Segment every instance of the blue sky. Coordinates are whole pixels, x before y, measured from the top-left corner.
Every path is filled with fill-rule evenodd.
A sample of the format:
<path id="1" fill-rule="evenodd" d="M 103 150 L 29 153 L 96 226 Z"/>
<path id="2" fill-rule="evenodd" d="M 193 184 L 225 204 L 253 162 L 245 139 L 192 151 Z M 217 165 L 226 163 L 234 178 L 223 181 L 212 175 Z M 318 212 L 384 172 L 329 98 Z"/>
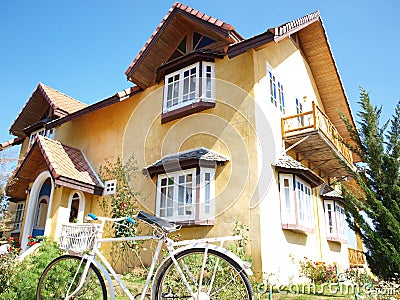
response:
<path id="1" fill-rule="evenodd" d="M 171 6 L 174 1 L 78 0 L 61 1 L 47 0 L 36 1 L 21 0 L 17 1 L 0 1 L 0 143 L 12 138 L 8 133 L 10 126 L 38 84 L 42 82 L 87 104 L 92 104 L 133 85 L 126 80 L 124 72 Z M 400 41 L 397 22 L 399 18 L 400 2 L 396 0 L 287 0 L 278 1 L 262 0 L 228 1 L 189 0 L 181 2 L 231 24 L 245 38 L 261 33 L 270 28 L 319 10 L 326 28 L 335 59 L 354 114 L 358 111 L 359 85 L 370 91 L 373 103 L 384 107 L 384 119 L 390 117 L 400 96 L 398 91 L 400 63 L 399 55 Z"/>

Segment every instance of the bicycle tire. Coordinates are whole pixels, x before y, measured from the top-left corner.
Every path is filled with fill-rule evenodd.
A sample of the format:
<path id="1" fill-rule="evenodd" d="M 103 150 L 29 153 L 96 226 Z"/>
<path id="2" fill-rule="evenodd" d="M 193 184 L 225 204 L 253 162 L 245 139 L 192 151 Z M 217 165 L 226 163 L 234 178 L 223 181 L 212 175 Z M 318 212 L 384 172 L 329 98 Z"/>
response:
<path id="1" fill-rule="evenodd" d="M 241 266 L 230 257 L 218 251 L 212 249 L 208 249 L 207 256 L 207 261 L 205 265 L 201 288 L 199 293 L 198 288 L 202 266 L 205 250 L 205 248 L 195 248 L 191 249 L 187 249 L 177 254 L 175 257 L 189 282 L 189 277 L 192 277 L 190 284 L 191 287 L 199 299 L 240 300 L 254 300 L 254 294 L 250 282 L 245 272 Z M 182 299 L 192 299 L 191 296 L 171 258 L 164 263 L 156 277 L 153 290 L 153 300 Z M 187 268 L 183 267 L 185 263 Z M 193 276 L 187 275 L 192 273 Z"/>
<path id="2" fill-rule="evenodd" d="M 82 272 L 86 263 L 85 259 L 81 265 L 82 258 L 74 255 L 63 255 L 55 259 L 46 267 L 41 276 L 38 284 L 36 296 L 36 300 L 59 299 L 64 299 L 68 290 L 69 286 L 71 286 L 71 291 L 75 290 L 76 287 L 80 280 L 80 276 L 75 276 L 76 272 Z M 81 290 L 73 299 L 107 299 L 107 289 L 100 271 L 91 263 L 85 283 Z"/>

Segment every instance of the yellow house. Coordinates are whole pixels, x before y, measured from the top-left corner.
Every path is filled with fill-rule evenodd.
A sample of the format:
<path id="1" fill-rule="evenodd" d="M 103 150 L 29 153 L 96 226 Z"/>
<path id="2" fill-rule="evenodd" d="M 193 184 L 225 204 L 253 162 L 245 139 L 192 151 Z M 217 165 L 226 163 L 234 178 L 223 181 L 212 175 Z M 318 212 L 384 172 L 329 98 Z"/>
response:
<path id="1" fill-rule="evenodd" d="M 24 140 L 21 152 L 22 162 L 17 168 L 6 192 L 24 211 L 18 231 L 24 248 L 29 235 L 45 234 L 57 238 L 63 223 L 82 220 L 87 212 L 102 214 L 96 198 L 102 196 L 109 182 L 102 182 L 97 173 L 101 164 L 121 157 L 126 161 L 132 154 L 143 172 L 129 183 L 147 196 L 138 199 L 142 208 L 183 226 L 182 236 L 192 238 L 232 234 L 234 219 L 249 226 L 251 242 L 248 247 L 255 271 L 274 275 L 282 282 L 298 275 L 298 266 L 295 262 L 306 256 L 312 259 L 335 263 L 342 269 L 364 262 L 355 259 L 362 248 L 347 228 L 340 192 L 334 189 L 334 182 L 346 179 L 346 170 L 340 160 L 352 168 L 355 158 L 342 141 L 349 141 L 350 137 L 338 114 L 338 110 L 353 121 L 352 115 L 319 12 L 313 13 L 245 39 L 231 25 L 179 3 L 175 3 L 127 69 L 126 76 L 135 86 L 89 106 L 40 83 L 10 128 L 11 133 Z"/>

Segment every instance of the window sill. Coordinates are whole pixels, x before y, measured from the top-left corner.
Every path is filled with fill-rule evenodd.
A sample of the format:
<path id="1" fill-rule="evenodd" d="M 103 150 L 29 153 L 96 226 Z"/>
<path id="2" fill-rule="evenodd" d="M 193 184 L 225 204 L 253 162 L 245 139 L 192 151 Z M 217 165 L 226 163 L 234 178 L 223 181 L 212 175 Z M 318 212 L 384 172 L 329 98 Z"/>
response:
<path id="1" fill-rule="evenodd" d="M 337 237 L 327 237 L 327 241 L 332 242 L 343 244 L 347 244 L 348 240 L 346 239 L 341 238 Z"/>
<path id="2" fill-rule="evenodd" d="M 282 224 L 281 223 L 282 229 L 306 235 L 309 235 L 314 234 L 314 229 L 303 226 L 296 224 Z"/>
<path id="3" fill-rule="evenodd" d="M 181 118 L 191 114 L 199 112 L 210 108 L 214 108 L 215 106 L 215 102 L 206 102 L 199 99 L 199 101 L 197 101 L 188 105 L 179 108 L 162 114 L 161 119 L 161 124 L 162 124 Z"/>
<path id="4" fill-rule="evenodd" d="M 207 226 L 214 226 L 215 224 L 215 220 L 211 219 L 206 219 L 208 220 L 195 220 L 177 221 L 171 223 L 182 226 L 183 228 L 188 227 Z"/>

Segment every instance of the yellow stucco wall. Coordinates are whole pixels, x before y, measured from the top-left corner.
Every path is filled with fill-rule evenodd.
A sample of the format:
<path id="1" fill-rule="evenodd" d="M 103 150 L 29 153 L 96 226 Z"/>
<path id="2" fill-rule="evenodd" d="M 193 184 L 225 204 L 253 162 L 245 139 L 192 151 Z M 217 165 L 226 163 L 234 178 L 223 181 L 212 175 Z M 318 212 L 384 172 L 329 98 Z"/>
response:
<path id="1" fill-rule="evenodd" d="M 280 218 L 280 202 L 278 186 L 279 182 L 277 174 L 272 179 L 273 184 L 266 193 L 260 204 L 261 218 L 261 251 L 263 267 L 263 271 L 267 274 L 284 281 L 289 279 L 287 274 L 295 274 L 298 270 L 298 261 L 306 256 L 315 260 L 323 260 L 331 263 L 334 262 L 346 268 L 347 260 L 347 245 L 334 242 L 328 242 L 325 233 L 325 220 L 323 202 L 319 195 L 319 188 L 312 189 L 312 197 L 314 216 L 314 234 L 308 235 L 281 229 Z M 269 96 L 269 77 L 267 73 L 267 63 L 271 66 L 274 74 L 284 86 L 286 116 L 296 114 L 295 98 L 301 101 L 306 97 L 303 103 L 303 112 L 312 111 L 312 102 L 314 102 L 324 111 L 320 97 L 310 69 L 307 62 L 302 56 L 301 52 L 291 39 L 287 38 L 277 43 L 272 43 L 253 51 L 255 79 L 254 93 L 261 110 L 268 116 L 270 126 L 275 133 L 274 138 L 276 144 L 280 145 L 281 152 L 284 148 L 281 133 L 281 124 L 280 120 L 284 115 L 272 105 Z M 289 154 L 293 157 L 297 156 L 293 149 Z M 307 160 L 301 160 L 305 166 L 309 166 Z M 275 159 L 279 157 L 280 153 L 276 153 Z M 268 157 L 268 153 L 264 157 L 265 161 Z"/>

